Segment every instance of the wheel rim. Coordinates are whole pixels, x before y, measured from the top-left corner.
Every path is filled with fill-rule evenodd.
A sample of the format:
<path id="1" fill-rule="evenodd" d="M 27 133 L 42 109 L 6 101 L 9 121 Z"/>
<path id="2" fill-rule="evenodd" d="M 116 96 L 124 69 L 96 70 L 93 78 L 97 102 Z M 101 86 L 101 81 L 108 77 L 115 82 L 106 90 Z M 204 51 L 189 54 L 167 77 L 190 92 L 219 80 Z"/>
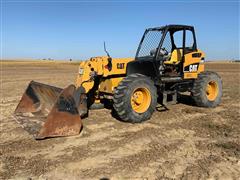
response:
<path id="1" fill-rule="evenodd" d="M 150 91 L 146 88 L 137 88 L 137 90 L 136 88 L 132 94 L 131 99 L 131 105 L 133 110 L 138 113 L 144 113 L 149 108 L 151 101 L 151 96 Z"/>
<path id="2" fill-rule="evenodd" d="M 208 100 L 213 101 L 215 100 L 218 94 L 218 86 L 216 82 L 212 81 L 211 81 L 207 84 L 206 93 Z"/>

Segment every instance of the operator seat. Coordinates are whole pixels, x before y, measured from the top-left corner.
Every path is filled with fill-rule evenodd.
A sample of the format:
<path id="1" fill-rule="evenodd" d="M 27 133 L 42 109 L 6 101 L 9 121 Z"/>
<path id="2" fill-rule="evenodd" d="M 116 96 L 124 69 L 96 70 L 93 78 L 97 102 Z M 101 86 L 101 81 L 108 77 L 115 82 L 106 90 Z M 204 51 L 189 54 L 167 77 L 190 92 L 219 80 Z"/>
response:
<path id="1" fill-rule="evenodd" d="M 171 54 L 171 58 L 169 60 L 165 61 L 164 60 L 164 64 L 175 65 L 179 64 L 182 58 L 182 49 L 174 49 L 172 53 Z"/>

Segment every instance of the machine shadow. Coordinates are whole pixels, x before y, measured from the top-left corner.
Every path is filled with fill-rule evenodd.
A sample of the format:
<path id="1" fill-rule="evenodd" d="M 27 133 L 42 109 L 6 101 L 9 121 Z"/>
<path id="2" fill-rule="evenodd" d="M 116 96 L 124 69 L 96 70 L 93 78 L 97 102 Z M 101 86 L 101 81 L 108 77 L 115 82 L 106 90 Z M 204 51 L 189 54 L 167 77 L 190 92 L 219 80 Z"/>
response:
<path id="1" fill-rule="evenodd" d="M 191 95 L 182 94 L 178 94 L 177 97 L 177 103 L 183 104 L 191 106 L 196 106 L 191 96 Z M 108 109 L 112 110 L 111 111 L 111 116 L 116 119 L 122 122 L 126 122 L 122 120 L 121 119 L 118 115 L 116 111 L 114 109 L 111 103 L 108 103 L 107 107 L 105 104 L 105 108 Z M 158 99 L 158 104 L 156 108 L 156 111 L 160 112 L 164 112 L 169 110 L 168 106 L 166 106 L 161 104 L 161 99 Z"/>
<path id="2" fill-rule="evenodd" d="M 177 102 L 183 104 L 191 106 L 196 106 L 191 96 L 192 95 L 178 94 L 177 98 Z"/>

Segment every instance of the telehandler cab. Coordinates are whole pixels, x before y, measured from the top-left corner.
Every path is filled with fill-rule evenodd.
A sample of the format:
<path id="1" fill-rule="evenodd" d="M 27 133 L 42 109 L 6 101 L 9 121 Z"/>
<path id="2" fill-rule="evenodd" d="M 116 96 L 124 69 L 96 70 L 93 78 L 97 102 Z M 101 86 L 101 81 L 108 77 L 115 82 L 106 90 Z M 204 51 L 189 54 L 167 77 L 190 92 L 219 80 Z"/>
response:
<path id="1" fill-rule="evenodd" d="M 109 56 L 103 57 L 95 57 L 91 58 L 87 61 L 81 62 L 75 85 L 70 85 L 64 89 L 32 81 L 29 85 L 22 97 L 15 111 L 16 120 L 29 132 L 37 139 L 42 139 L 47 137 L 66 136 L 79 134 L 82 127 L 81 117 L 86 116 L 89 109 L 99 106 L 103 106 L 106 101 L 112 104 L 113 109 L 122 121 L 134 123 L 142 122 L 149 119 L 156 108 L 159 98 L 161 104 L 165 106 L 169 103 L 176 103 L 177 99 L 177 94 L 181 92 L 190 92 L 194 101 L 197 106 L 208 107 L 215 107 L 220 103 L 222 94 L 222 82 L 220 77 L 216 72 L 204 71 L 204 64 L 205 54 L 197 48 L 196 38 L 194 28 L 195 27 L 183 25 L 167 25 L 165 26 L 146 29 L 138 47 L 135 58 L 113 58 Z"/>

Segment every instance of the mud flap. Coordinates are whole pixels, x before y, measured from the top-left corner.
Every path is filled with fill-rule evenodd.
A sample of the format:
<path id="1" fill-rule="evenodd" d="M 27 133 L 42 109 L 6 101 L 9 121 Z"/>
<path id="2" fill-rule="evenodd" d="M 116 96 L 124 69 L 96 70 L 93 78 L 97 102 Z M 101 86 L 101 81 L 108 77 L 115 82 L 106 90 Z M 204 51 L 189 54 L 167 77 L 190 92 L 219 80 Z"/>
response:
<path id="1" fill-rule="evenodd" d="M 43 139 L 49 137 L 68 136 L 75 135 L 79 134 L 82 127 L 81 118 L 78 111 L 78 105 L 76 104 L 74 96 L 75 92 L 75 86 L 71 85 L 64 89 L 32 81 L 29 85 L 22 97 L 15 111 L 16 121 L 27 131 L 34 136 L 35 139 Z"/>

